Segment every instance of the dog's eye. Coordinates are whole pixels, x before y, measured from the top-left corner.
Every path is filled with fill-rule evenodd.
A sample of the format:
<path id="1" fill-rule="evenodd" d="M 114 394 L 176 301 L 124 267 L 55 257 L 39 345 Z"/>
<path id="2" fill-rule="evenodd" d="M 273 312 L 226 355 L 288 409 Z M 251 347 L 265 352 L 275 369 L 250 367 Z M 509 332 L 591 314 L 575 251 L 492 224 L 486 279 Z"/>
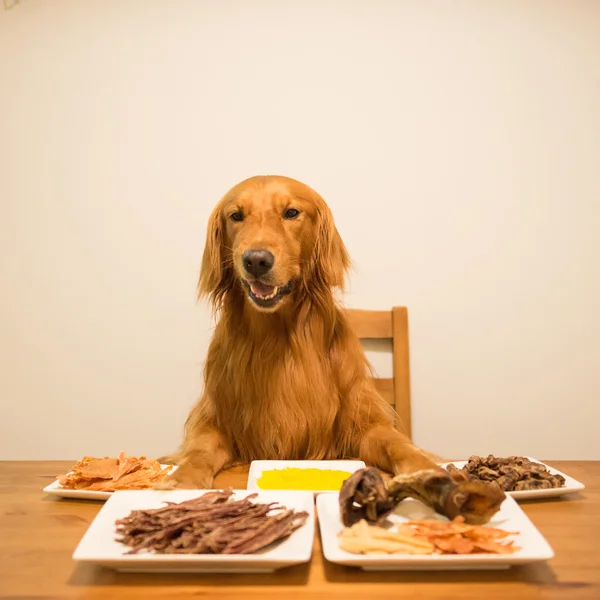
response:
<path id="1" fill-rule="evenodd" d="M 289 208 L 284 211 L 283 215 L 284 219 L 288 219 L 289 220 L 294 219 L 299 215 L 300 211 L 296 209 L 292 208 Z"/>
<path id="2" fill-rule="evenodd" d="M 231 220 L 237 222 L 242 222 L 244 218 L 244 216 L 242 212 L 238 211 L 231 214 Z"/>

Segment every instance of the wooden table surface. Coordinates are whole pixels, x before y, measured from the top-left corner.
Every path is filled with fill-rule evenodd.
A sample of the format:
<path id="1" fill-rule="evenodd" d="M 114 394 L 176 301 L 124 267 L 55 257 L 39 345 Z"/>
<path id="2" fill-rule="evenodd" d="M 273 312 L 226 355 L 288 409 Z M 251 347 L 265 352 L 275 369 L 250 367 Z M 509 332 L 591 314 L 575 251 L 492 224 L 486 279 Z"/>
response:
<path id="1" fill-rule="evenodd" d="M 587 485 L 582 493 L 559 499 L 522 503 L 523 508 L 554 549 L 556 556 L 550 562 L 521 566 L 504 571 L 420 572 L 365 573 L 360 570 L 327 563 L 322 556 L 318 534 L 315 539 L 312 563 L 281 570 L 269 575 L 120 574 L 107 569 L 74 563 L 70 557 L 80 539 L 102 505 L 98 502 L 54 499 L 40 491 L 59 474 L 66 472 L 73 463 L 63 461 L 39 462 L 0 462 L 0 600 L 27 598 L 42 600 L 77 598 L 95 599 L 212 598 L 223 600 L 238 598 L 262 600 L 308 598 L 377 600 L 387 598 L 464 600 L 529 599 L 600 600 L 600 461 L 580 462 L 551 461 L 552 465 Z M 216 487 L 246 488 L 247 470 L 235 469 L 218 476 Z"/>

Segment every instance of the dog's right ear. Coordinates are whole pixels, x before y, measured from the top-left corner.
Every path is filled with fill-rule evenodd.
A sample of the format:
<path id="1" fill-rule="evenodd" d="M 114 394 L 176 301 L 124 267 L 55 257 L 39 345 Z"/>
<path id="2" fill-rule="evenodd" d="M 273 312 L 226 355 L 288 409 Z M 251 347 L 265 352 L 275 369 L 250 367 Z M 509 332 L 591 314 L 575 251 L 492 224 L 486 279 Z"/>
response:
<path id="1" fill-rule="evenodd" d="M 225 240 L 225 230 L 220 203 L 213 211 L 210 217 L 207 230 L 205 249 L 203 255 L 198 286 L 198 298 L 208 297 L 215 308 L 219 307 L 227 291 L 233 286 L 234 276 L 231 257 L 226 255 Z"/>

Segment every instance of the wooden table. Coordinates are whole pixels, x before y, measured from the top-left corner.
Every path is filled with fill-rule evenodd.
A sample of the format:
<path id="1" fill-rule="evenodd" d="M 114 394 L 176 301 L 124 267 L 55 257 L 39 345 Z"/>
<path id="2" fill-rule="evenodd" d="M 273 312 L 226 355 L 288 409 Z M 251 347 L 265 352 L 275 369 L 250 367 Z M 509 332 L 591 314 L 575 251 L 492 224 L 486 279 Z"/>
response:
<path id="1" fill-rule="evenodd" d="M 600 462 L 551 462 L 554 466 L 588 485 L 583 493 L 559 499 L 522 503 L 523 508 L 554 549 L 557 556 L 548 563 L 533 564 L 504 571 L 364 573 L 360 570 L 327 563 L 322 557 L 318 535 L 315 540 L 312 563 L 282 570 L 270 575 L 172 575 L 120 574 L 107 569 L 75 564 L 70 557 L 74 549 L 101 506 L 98 502 L 52 499 L 40 491 L 59 474 L 65 472 L 74 462 L 55 461 L 51 462 L 0 462 L 0 600 L 23 598 L 54 600 L 70 598 L 102 599 L 205 598 L 228 600 L 233 598 L 293 600 L 297 598 L 377 600 L 387 598 L 465 600 L 529 599 L 600 600 Z M 237 469 L 219 475 L 215 486 L 246 488 L 247 470 Z"/>

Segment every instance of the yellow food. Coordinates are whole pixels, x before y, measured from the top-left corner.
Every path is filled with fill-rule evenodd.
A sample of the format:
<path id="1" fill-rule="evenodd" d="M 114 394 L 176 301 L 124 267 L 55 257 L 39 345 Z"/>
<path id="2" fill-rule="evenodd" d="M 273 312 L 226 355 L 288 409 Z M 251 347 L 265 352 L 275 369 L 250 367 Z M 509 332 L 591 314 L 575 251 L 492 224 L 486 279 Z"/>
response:
<path id="1" fill-rule="evenodd" d="M 277 469 L 263 471 L 257 482 L 260 489 L 267 490 L 304 490 L 327 491 L 339 491 L 343 482 L 350 476 L 349 472 L 337 470 L 310 468 L 289 468 Z"/>

